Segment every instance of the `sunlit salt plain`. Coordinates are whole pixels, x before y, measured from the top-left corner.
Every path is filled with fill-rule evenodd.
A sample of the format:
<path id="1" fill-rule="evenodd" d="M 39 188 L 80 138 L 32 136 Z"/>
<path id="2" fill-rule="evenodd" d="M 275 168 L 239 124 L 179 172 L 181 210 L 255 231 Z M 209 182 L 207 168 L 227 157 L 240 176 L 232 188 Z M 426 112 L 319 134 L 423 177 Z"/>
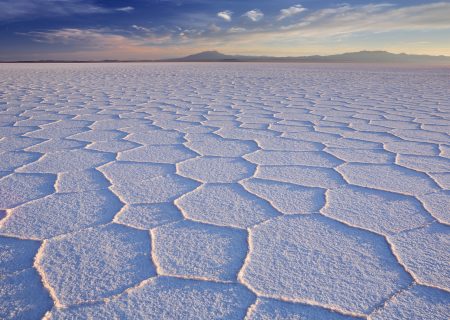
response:
<path id="1" fill-rule="evenodd" d="M 347 65 L 265 64 L 5 64 L 0 67 L 0 319 L 264 319 L 448 319 L 450 312 L 450 69 Z"/>

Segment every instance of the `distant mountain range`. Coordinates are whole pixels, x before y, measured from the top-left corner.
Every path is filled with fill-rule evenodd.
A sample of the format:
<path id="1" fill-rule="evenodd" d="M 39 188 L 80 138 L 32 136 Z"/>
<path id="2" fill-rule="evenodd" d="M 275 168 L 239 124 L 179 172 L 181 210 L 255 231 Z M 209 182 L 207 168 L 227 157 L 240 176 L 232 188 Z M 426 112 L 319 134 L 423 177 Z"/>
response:
<path id="1" fill-rule="evenodd" d="M 271 62 L 297 62 L 314 63 L 318 62 L 329 63 L 399 63 L 438 64 L 450 64 L 450 56 L 445 56 L 415 55 L 400 53 L 402 54 L 395 54 L 384 51 L 363 51 L 324 56 L 317 55 L 311 56 L 285 57 L 259 56 L 229 55 L 223 54 L 217 51 L 207 51 L 175 59 L 166 59 L 160 61 L 185 62 Z"/>
<path id="2" fill-rule="evenodd" d="M 384 51 L 364 51 L 347 53 L 324 56 L 317 55 L 309 56 L 285 57 L 261 56 L 229 55 L 221 53 L 217 51 L 205 51 L 199 53 L 179 58 L 155 60 L 108 60 L 96 61 L 50 60 L 28 61 L 12 61 L 15 62 L 67 62 L 121 62 L 286 62 L 309 63 L 394 63 L 425 64 L 450 65 L 450 56 L 415 55 L 402 53 L 396 54 Z"/>

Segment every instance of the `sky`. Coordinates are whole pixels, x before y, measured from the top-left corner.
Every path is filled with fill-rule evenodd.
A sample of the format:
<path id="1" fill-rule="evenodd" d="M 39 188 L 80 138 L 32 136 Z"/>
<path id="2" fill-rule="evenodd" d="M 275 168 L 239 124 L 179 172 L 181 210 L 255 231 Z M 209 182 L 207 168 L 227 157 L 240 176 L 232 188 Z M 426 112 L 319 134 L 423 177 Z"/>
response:
<path id="1" fill-rule="evenodd" d="M 450 55 L 450 1 L 414 0 L 387 1 L 347 0 L 339 1 L 297 0 L 130 0 L 0 0 L 0 60 L 39 60 L 46 59 L 69 60 L 148 59 L 173 58 L 208 50 L 215 50 L 229 54 L 286 56 L 323 55 L 364 50 L 384 50 L 396 53 Z"/>

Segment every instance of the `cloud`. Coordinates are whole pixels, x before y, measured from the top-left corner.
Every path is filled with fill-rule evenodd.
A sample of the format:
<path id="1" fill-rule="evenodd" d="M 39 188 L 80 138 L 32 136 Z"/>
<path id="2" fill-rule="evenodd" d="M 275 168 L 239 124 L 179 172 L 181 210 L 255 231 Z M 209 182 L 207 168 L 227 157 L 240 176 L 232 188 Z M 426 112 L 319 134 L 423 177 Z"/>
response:
<path id="1" fill-rule="evenodd" d="M 179 40 L 191 35 L 199 35 L 202 31 L 194 29 L 182 29 L 170 30 L 163 28 L 148 28 L 133 24 L 130 28 L 139 31 L 135 32 L 129 29 L 91 28 L 68 28 L 54 29 L 42 31 L 32 31 L 18 34 L 29 37 L 35 42 L 51 44 L 57 45 L 61 44 L 66 47 L 76 47 L 88 49 L 91 48 L 114 48 L 124 46 L 132 47 L 149 46 L 163 46 L 184 44 Z"/>
<path id="2" fill-rule="evenodd" d="M 351 34 L 363 32 L 375 33 L 396 31 L 401 30 L 419 30 L 442 29 L 450 28 L 450 3 L 439 2 L 435 3 L 404 7 L 397 7 L 390 4 L 371 4 L 360 6 L 343 5 L 338 7 L 319 10 L 314 12 L 295 23 L 283 26 L 281 30 L 294 32 L 304 37 L 331 36 L 338 35 Z"/>
<path id="3" fill-rule="evenodd" d="M 232 18 L 231 17 L 233 13 L 231 12 L 233 11 L 226 10 L 224 11 L 219 12 L 218 11 L 217 16 L 223 19 L 228 22 L 230 22 Z"/>
<path id="4" fill-rule="evenodd" d="M 288 8 L 280 10 L 280 14 L 277 19 L 279 21 L 284 19 L 298 14 L 307 10 L 300 4 L 298 4 Z"/>
<path id="5" fill-rule="evenodd" d="M 119 46 L 125 43 L 130 44 L 134 42 L 127 37 L 116 34 L 110 34 L 104 29 L 88 29 L 66 28 L 62 29 L 58 29 L 45 31 L 32 31 L 27 33 L 23 33 L 23 35 L 31 36 L 35 42 L 53 44 L 76 45 L 81 45 L 85 48 L 107 48 Z"/>
<path id="6" fill-rule="evenodd" d="M 208 30 L 211 32 L 220 32 L 221 30 L 221 28 L 214 24 L 210 24 L 212 25 L 209 25 Z"/>
<path id="7" fill-rule="evenodd" d="M 135 25 L 130 26 L 134 29 L 140 31 L 146 32 L 150 32 L 151 30 L 145 27 L 140 26 L 133 24 Z"/>
<path id="8" fill-rule="evenodd" d="M 130 12 L 134 10 L 134 7 L 128 6 L 124 7 L 114 9 L 117 11 L 126 12 Z"/>
<path id="9" fill-rule="evenodd" d="M 241 33 L 246 31 L 246 29 L 241 27 L 233 27 L 229 29 L 228 28 L 228 33 Z"/>
<path id="10" fill-rule="evenodd" d="M 107 8 L 96 5 L 92 0 L 0 0 L 0 21 L 8 21 L 43 17 L 66 16 L 77 14 L 77 15 L 92 14 L 103 14 L 115 12 L 116 10 L 121 11 L 128 12 L 132 10 L 132 7 L 115 8 Z"/>
<path id="11" fill-rule="evenodd" d="M 258 9 L 253 9 L 255 10 L 251 10 L 245 13 L 244 16 L 245 16 L 249 19 L 254 22 L 256 22 L 260 20 L 264 17 L 264 14 Z"/>
<path id="12" fill-rule="evenodd" d="M 47 44 L 47 47 L 41 47 L 33 51 L 21 52 L 17 52 L 12 59 L 48 59 L 71 60 L 138 59 L 153 59 L 177 57 L 200 50 L 207 50 L 213 41 L 209 41 L 203 45 L 196 42 L 185 41 L 184 39 L 168 33 L 160 34 L 153 33 L 151 29 L 146 29 L 150 31 L 140 35 L 132 34 L 126 30 L 120 30 L 104 28 L 88 28 L 84 29 L 80 28 L 64 28 L 42 31 L 33 31 L 19 34 L 30 37 L 33 41 Z M 137 24 L 133 26 L 140 28 Z M 2 55 L 2 51 L 0 51 L 0 58 Z M 132 26 L 131 29 L 137 29 Z M 188 32 L 191 30 L 183 30 Z"/>

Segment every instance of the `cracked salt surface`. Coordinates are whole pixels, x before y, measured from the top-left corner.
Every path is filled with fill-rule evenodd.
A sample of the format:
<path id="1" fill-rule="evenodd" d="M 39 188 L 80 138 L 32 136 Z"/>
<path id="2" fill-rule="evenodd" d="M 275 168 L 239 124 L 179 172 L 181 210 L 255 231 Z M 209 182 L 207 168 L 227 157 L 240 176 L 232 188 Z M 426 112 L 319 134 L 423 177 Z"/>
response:
<path id="1" fill-rule="evenodd" d="M 7 319 L 301 319 L 448 319 L 450 312 L 450 161 L 450 108 L 447 84 L 450 80 L 449 69 L 290 64 L 39 64 L 1 65 L 0 92 L 0 318 Z"/>

